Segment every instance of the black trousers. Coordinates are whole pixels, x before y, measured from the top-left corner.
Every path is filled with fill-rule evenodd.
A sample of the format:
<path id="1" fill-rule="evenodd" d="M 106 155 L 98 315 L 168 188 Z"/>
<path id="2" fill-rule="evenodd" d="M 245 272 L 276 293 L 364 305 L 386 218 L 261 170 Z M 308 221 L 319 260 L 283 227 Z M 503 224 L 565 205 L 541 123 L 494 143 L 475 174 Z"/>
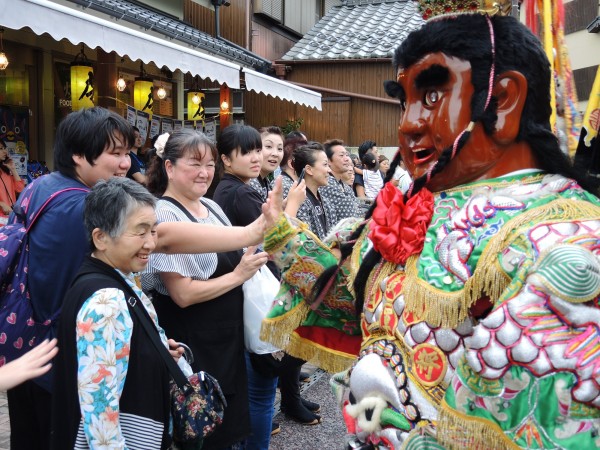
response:
<path id="1" fill-rule="evenodd" d="M 279 379 L 281 398 L 281 407 L 286 408 L 293 409 L 299 406 L 301 402 L 300 391 L 299 376 L 302 366 L 305 362 L 304 360 L 285 354 L 279 367 Z"/>
<path id="2" fill-rule="evenodd" d="M 51 417 L 52 395 L 47 391 L 32 381 L 28 381 L 7 391 L 11 433 L 10 440 L 10 450 L 47 450 L 50 446 Z"/>

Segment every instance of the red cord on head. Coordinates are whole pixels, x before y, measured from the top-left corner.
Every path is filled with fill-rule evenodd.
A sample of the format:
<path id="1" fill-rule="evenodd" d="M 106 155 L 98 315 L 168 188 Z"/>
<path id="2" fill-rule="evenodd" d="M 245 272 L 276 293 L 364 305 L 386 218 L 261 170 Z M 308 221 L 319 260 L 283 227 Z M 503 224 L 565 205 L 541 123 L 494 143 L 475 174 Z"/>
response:
<path id="1" fill-rule="evenodd" d="M 492 58 L 489 81 L 488 92 L 485 105 L 483 110 L 485 111 L 489 105 L 491 99 L 494 80 L 495 74 L 495 36 L 491 19 L 488 15 L 485 15 L 488 25 L 490 33 L 491 53 Z"/>

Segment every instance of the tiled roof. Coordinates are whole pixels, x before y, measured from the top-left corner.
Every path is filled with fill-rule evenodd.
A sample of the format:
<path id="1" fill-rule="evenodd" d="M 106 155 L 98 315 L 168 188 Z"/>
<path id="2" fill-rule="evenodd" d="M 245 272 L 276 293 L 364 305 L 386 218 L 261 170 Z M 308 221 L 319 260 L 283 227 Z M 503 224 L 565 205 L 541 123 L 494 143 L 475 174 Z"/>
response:
<path id="1" fill-rule="evenodd" d="M 297 60 L 327 60 L 381 58 L 392 58 L 393 51 L 406 37 L 410 32 L 418 28 L 424 23 L 418 9 L 416 2 L 410 0 L 398 1 L 347 1 L 345 5 L 333 7 L 298 43 L 283 56 L 282 60 L 290 61 Z"/>
<path id="2" fill-rule="evenodd" d="M 126 0 L 68 0 L 74 3 L 112 16 L 118 19 L 133 23 L 147 29 L 157 31 L 186 44 L 193 48 L 197 48 L 214 55 L 242 65 L 251 67 L 260 72 L 265 72 L 271 67 L 271 62 L 245 49 L 230 44 L 223 39 L 218 39 L 183 22 L 154 10 L 146 8 Z"/>

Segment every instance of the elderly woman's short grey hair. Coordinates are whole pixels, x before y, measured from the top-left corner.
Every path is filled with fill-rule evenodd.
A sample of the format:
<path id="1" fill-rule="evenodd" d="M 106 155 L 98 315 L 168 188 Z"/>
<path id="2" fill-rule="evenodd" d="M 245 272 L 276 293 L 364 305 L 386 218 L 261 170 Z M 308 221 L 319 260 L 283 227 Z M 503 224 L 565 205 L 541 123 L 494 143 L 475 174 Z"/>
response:
<path id="1" fill-rule="evenodd" d="M 108 234 L 112 239 L 122 235 L 128 217 L 133 211 L 141 207 L 148 206 L 155 208 L 156 198 L 148 192 L 146 188 L 131 179 L 119 177 L 114 177 L 106 181 L 100 179 L 86 197 L 84 212 L 84 223 L 86 227 L 91 248 L 94 249 L 92 234 L 93 230 L 97 228 Z"/>

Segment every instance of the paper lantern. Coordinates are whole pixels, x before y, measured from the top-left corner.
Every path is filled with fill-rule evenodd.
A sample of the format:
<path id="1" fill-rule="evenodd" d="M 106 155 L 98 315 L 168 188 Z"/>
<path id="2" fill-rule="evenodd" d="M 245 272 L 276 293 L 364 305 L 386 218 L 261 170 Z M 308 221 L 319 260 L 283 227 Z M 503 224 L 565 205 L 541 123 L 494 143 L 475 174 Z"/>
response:
<path id="1" fill-rule="evenodd" d="M 150 113 L 152 113 L 153 101 L 154 101 L 153 94 L 154 87 L 152 79 L 139 77 L 135 79 L 134 86 L 134 100 L 133 105 L 136 109 Z"/>
<path id="2" fill-rule="evenodd" d="M 200 121 L 205 121 L 205 112 L 203 104 L 202 104 L 206 94 L 196 91 L 190 91 L 187 95 L 187 120 Z"/>
<path id="3" fill-rule="evenodd" d="M 72 110 L 75 111 L 85 108 L 89 108 L 94 106 L 94 67 L 89 63 L 78 61 L 74 61 L 71 65 L 70 69 L 71 79 L 71 102 Z"/>

